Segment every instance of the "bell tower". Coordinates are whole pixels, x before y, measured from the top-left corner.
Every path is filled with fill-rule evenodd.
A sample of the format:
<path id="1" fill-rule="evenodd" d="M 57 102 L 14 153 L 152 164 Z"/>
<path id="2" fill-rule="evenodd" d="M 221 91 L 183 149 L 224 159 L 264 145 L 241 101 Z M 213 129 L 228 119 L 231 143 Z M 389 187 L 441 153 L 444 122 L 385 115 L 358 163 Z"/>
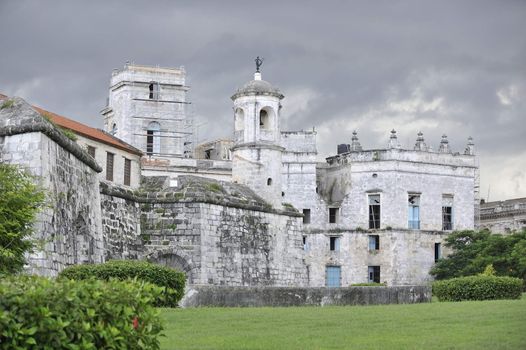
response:
<path id="1" fill-rule="evenodd" d="M 281 191 L 282 153 L 284 148 L 280 146 L 280 117 L 281 101 L 284 97 L 277 88 L 273 87 L 270 83 L 263 80 L 260 69 L 263 60 L 258 57 L 256 61 L 256 71 L 254 75 L 254 80 L 248 82 L 231 97 L 234 104 L 234 139 L 232 173 L 233 181 L 248 186 L 273 206 L 277 208 L 281 208 Z"/>

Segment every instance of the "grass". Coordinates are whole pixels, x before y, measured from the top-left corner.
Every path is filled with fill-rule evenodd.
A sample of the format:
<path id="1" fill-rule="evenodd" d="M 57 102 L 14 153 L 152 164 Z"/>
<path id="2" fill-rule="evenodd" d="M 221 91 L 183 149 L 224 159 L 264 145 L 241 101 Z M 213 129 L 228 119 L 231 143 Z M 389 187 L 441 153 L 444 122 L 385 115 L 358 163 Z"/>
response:
<path id="1" fill-rule="evenodd" d="M 239 308 L 162 309 L 162 315 L 166 322 L 165 337 L 161 338 L 162 349 L 372 349 L 526 349 L 526 295 L 520 300 L 481 301 L 455 303 L 451 302 L 400 305 L 333 307 Z"/>

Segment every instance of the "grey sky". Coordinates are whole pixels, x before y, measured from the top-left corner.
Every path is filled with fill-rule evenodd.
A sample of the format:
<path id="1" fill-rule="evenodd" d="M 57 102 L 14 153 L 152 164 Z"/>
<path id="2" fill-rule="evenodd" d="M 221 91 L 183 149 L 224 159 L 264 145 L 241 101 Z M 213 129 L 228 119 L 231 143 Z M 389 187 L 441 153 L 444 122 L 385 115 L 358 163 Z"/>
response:
<path id="1" fill-rule="evenodd" d="M 255 55 L 264 56 L 263 78 L 279 87 L 284 94 L 283 122 L 285 129 L 317 129 L 320 157 L 335 153 L 337 143 L 349 143 L 352 130 L 357 129 L 363 148 L 386 147 L 390 129 L 396 128 L 403 147 L 412 148 L 418 131 L 422 129 L 427 143 L 437 149 L 442 134 L 447 133 L 453 150 L 463 152 L 468 136 L 473 136 L 480 159 L 482 196 L 486 197 L 490 186 L 490 200 L 526 196 L 526 1 L 144 1 L 48 1 L 0 0 L 0 92 L 23 97 L 34 104 L 93 126 L 103 127 L 99 111 L 104 107 L 111 70 L 129 61 L 141 64 L 186 68 L 192 112 L 203 125 L 199 132 L 201 140 L 230 135 L 232 115 L 230 95 L 253 76 Z"/>

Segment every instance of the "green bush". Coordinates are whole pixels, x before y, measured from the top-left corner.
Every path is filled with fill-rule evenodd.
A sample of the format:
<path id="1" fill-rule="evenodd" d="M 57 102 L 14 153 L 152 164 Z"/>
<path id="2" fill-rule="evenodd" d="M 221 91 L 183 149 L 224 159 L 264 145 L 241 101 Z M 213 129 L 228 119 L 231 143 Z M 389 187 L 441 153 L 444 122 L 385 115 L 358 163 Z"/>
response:
<path id="1" fill-rule="evenodd" d="M 384 287 L 387 285 L 384 283 L 370 282 L 368 283 L 361 283 L 351 284 L 351 287 L 368 286 L 373 286 L 375 287 L 380 286 Z"/>
<path id="2" fill-rule="evenodd" d="M 474 276 L 462 277 L 438 281 L 434 282 L 432 286 L 433 295 L 437 296 L 440 301 L 484 300 L 499 299 L 519 299 L 521 296 L 523 282 L 520 278 L 481 275 Z"/>
<path id="3" fill-rule="evenodd" d="M 21 271 L 26 261 L 25 256 L 32 250 L 34 242 L 30 238 L 33 233 L 34 228 L 33 224 L 38 213 L 45 204 L 45 194 L 43 189 L 37 184 L 38 180 L 22 168 L 18 166 L 0 162 L 0 275 L 5 274 L 11 274 Z"/>
<path id="4" fill-rule="evenodd" d="M 155 306 L 164 307 L 176 307 L 178 303 L 184 294 L 185 282 L 185 276 L 182 272 L 163 266 L 142 261 L 131 260 L 119 261 L 116 260 L 94 265 L 89 264 L 72 266 L 65 269 L 59 274 L 59 278 L 66 278 L 76 280 L 82 280 L 90 278 L 94 278 L 102 280 L 108 280 L 112 278 L 123 280 L 136 278 L 156 285 L 164 289 L 163 294 L 156 299 Z"/>
<path id="5" fill-rule="evenodd" d="M 55 280 L 33 276 L 13 276 L 0 281 L 0 349 L 160 349 L 158 338 L 163 328 L 158 312 L 152 305 L 152 301 L 162 292 L 160 288 L 146 282 L 132 281 L 99 281 L 94 279 L 85 281 Z"/>

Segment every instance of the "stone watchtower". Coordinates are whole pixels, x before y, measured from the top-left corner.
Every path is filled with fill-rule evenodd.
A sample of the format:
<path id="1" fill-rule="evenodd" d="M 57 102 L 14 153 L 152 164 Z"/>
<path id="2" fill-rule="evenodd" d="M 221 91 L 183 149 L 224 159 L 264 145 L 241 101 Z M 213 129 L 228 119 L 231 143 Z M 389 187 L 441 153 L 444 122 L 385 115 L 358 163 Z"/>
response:
<path id="1" fill-rule="evenodd" d="M 185 112 L 186 100 L 186 93 L 189 89 L 185 84 L 185 68 L 165 68 L 145 66 L 127 63 L 122 70 L 114 70 L 112 74 L 107 105 L 101 112 L 104 118 L 104 130 L 108 132 L 141 150 L 148 156 L 155 157 L 185 157 L 185 144 L 189 143 L 187 139 L 192 136 L 192 125 Z"/>
<path id="2" fill-rule="evenodd" d="M 259 68 L 261 62 L 258 57 L 257 62 L 257 70 L 252 81 L 248 82 L 231 97 L 234 104 L 234 145 L 232 149 L 233 153 L 232 176 L 233 181 L 247 186 L 275 207 L 281 207 L 281 192 L 282 152 L 284 148 L 280 146 L 280 102 L 285 96 L 269 83 L 261 79 Z"/>

